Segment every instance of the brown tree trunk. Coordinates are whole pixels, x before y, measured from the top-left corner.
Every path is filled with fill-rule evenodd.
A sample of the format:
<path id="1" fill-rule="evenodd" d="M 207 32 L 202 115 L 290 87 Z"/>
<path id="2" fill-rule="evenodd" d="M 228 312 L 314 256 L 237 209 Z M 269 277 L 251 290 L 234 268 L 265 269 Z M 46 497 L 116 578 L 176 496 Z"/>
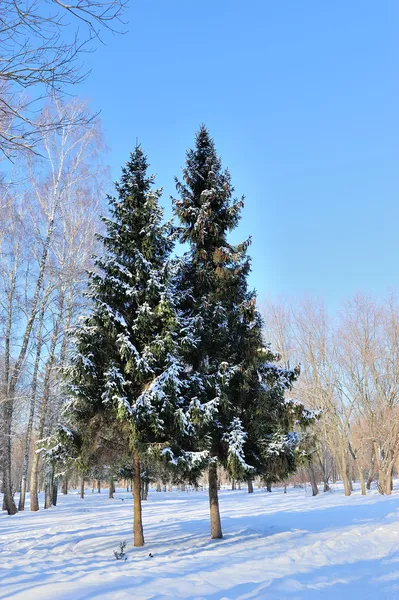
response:
<path id="1" fill-rule="evenodd" d="M 135 451 L 134 456 L 134 473 L 133 484 L 134 506 L 134 521 L 133 525 L 134 539 L 134 546 L 139 547 L 144 545 L 144 540 L 142 520 L 141 490 L 141 481 L 140 460 L 139 455 L 137 451 Z"/>
<path id="2" fill-rule="evenodd" d="M 343 482 L 344 486 L 344 495 L 346 496 L 350 496 L 351 494 L 351 490 L 346 473 L 347 472 L 343 472 L 342 475 Z"/>
<path id="3" fill-rule="evenodd" d="M 354 451 L 349 441 L 349 450 L 351 454 L 359 474 L 359 478 L 361 486 L 361 493 L 362 495 L 366 495 L 366 488 L 364 474 L 363 468 L 361 466 L 360 461 L 359 463 L 357 452 Z M 351 490 L 353 491 L 353 489 L 351 486 Z"/>
<path id="4" fill-rule="evenodd" d="M 109 481 L 109 498 L 112 499 L 114 498 L 114 485 L 113 478 L 114 477 L 110 476 Z"/>
<path id="5" fill-rule="evenodd" d="M 45 464 L 45 499 L 44 508 L 47 509 L 52 506 L 53 492 L 53 478 L 54 470 L 53 465 Z"/>
<path id="6" fill-rule="evenodd" d="M 248 493 L 253 493 L 254 491 L 253 486 L 253 482 L 251 478 L 248 478 Z"/>
<path id="7" fill-rule="evenodd" d="M 317 496 L 319 492 L 314 469 L 314 465 L 311 461 L 308 466 L 308 472 L 312 489 L 312 496 Z"/>
<path id="8" fill-rule="evenodd" d="M 209 470 L 208 474 L 209 478 L 209 492 L 210 514 L 210 519 L 211 539 L 218 539 L 223 538 L 220 516 L 218 496 L 217 466 L 216 462 L 212 462 L 209 466 Z"/>
<path id="9" fill-rule="evenodd" d="M 386 466 L 385 467 L 383 477 L 383 481 L 382 485 L 383 489 L 383 493 L 387 495 L 391 495 L 393 487 L 392 474 L 393 467 L 390 465 Z"/>
<path id="10" fill-rule="evenodd" d="M 67 495 L 68 493 L 68 478 L 66 474 L 63 478 L 62 485 L 62 494 Z"/>
<path id="11" fill-rule="evenodd" d="M 30 482 L 30 511 L 39 511 L 38 490 L 38 482 L 39 462 L 39 458 L 40 460 L 39 454 L 35 452 L 33 458 L 31 471 Z"/>
<path id="12" fill-rule="evenodd" d="M 329 478 L 327 474 L 327 470 L 323 460 L 321 458 L 319 454 L 319 452 L 317 455 L 322 473 L 323 481 L 323 492 L 327 492 L 330 491 L 330 487 L 328 481 Z"/>
<path id="13" fill-rule="evenodd" d="M 56 477 L 53 482 L 53 493 L 52 502 L 53 506 L 55 506 L 57 505 L 58 495 L 58 478 Z"/>
<path id="14" fill-rule="evenodd" d="M 364 475 L 363 469 L 359 466 L 359 475 L 361 486 L 361 493 L 362 495 L 366 495 L 366 487 Z"/>
<path id="15" fill-rule="evenodd" d="M 143 485 L 143 498 L 142 498 L 145 502 L 148 498 L 148 492 L 149 484 L 148 479 L 145 479 Z"/>
<path id="16" fill-rule="evenodd" d="M 350 496 L 351 494 L 351 489 L 347 474 L 347 464 L 346 457 L 343 451 L 341 451 L 341 474 L 343 482 L 344 488 L 344 495 L 346 496 Z"/>
<path id="17" fill-rule="evenodd" d="M 84 499 L 85 491 L 85 480 L 83 476 L 81 478 L 80 496 L 81 499 Z"/>
<path id="18" fill-rule="evenodd" d="M 101 493 L 101 480 L 99 479 L 97 479 L 97 492 L 100 493 Z"/>

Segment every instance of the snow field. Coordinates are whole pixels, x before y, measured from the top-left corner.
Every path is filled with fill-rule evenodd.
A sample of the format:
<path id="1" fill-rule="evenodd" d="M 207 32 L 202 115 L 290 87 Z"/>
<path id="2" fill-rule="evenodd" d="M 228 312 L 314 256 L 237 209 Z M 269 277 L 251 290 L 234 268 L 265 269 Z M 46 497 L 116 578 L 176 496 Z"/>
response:
<path id="1" fill-rule="evenodd" d="M 224 540 L 210 540 L 207 492 L 151 492 L 143 507 L 146 547 L 137 549 L 132 545 L 132 495 L 121 490 L 110 500 L 106 489 L 100 494 L 88 492 L 82 501 L 76 492 L 59 496 L 58 507 L 36 513 L 24 512 L 14 516 L 0 515 L 0 599 L 25 600 L 87 600 L 92 599 L 133 600 L 241 600 L 330 599 L 399 598 L 399 493 L 395 491 L 392 496 L 380 496 L 375 490 L 363 498 L 357 489 L 348 499 L 339 487 L 332 492 L 312 498 L 302 489 L 275 490 L 270 494 L 259 489 L 250 495 L 246 490 L 220 491 L 220 501 Z M 124 539 L 127 543 L 127 562 L 116 561 L 113 553 Z"/>

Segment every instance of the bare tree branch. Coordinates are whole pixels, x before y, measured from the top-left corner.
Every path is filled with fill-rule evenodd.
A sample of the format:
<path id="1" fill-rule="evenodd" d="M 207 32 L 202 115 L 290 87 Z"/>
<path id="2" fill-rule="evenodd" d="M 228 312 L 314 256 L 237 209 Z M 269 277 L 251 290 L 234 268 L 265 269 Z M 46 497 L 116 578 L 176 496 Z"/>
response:
<path id="1" fill-rule="evenodd" d="M 26 0 L 23 4 L 18 0 L 3 0 L 0 4 L 0 35 L 2 50 L 0 58 L 0 153 L 12 162 L 20 151 L 36 152 L 38 143 L 47 130 L 57 127 L 61 128 L 66 124 L 53 120 L 37 122 L 37 113 L 42 107 L 42 101 L 55 93 L 59 94 L 84 80 L 88 76 L 88 71 L 82 71 L 80 60 L 82 53 L 94 51 L 94 42 L 100 40 L 101 31 L 105 29 L 113 33 L 123 33 L 123 16 L 128 0 L 77 0 L 71 3 L 66 3 L 59 0 Z"/>

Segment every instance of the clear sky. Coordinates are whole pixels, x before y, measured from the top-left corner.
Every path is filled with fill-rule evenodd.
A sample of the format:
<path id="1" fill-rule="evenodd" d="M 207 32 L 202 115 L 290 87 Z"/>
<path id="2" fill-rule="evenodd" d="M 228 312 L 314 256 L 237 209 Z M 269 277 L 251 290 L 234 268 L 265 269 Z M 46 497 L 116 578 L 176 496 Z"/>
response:
<path id="1" fill-rule="evenodd" d="M 230 169 L 237 194 L 247 196 L 242 220 L 233 241 L 252 235 L 253 272 L 250 279 L 260 296 L 286 294 L 293 296 L 309 293 L 324 296 L 328 304 L 335 307 L 340 299 L 360 289 L 382 294 L 389 288 L 396 288 L 399 280 L 399 60 L 399 5 L 398 1 L 340 0 L 332 2 L 317 0 L 130 0 L 128 32 L 123 36 L 105 36 L 106 44 L 85 59 L 93 71 L 78 93 L 92 99 L 93 109 L 100 110 L 114 179 L 138 138 L 146 151 L 159 186 L 164 186 L 164 205 L 170 215 L 169 195 L 174 192 L 173 176 L 180 173 L 187 147 L 192 145 L 196 129 L 203 122 L 209 127 L 225 165 Z"/>

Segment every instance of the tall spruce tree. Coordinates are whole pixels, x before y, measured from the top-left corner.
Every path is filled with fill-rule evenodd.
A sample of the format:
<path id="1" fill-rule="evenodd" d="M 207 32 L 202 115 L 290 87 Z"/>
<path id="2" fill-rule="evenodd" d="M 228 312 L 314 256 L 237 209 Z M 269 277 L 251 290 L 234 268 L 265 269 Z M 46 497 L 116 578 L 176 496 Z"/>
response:
<path id="1" fill-rule="evenodd" d="M 232 392 L 238 384 L 241 374 L 261 344 L 260 320 L 255 308 L 255 296 L 247 287 L 247 277 L 250 270 L 250 262 L 246 252 L 251 240 L 233 246 L 227 239 L 229 233 L 239 222 L 243 199 L 235 200 L 229 172 L 223 169 L 213 141 L 204 125 L 197 133 L 195 147 L 187 152 L 186 166 L 183 170 L 183 181 L 175 180 L 180 197 L 174 201 L 175 212 L 180 222 L 178 229 L 181 243 L 189 242 L 190 249 L 182 263 L 181 287 L 185 292 L 182 309 L 197 323 L 198 342 L 195 347 L 191 347 L 185 357 L 196 376 L 191 378 L 194 387 L 191 391 L 191 414 L 199 432 L 200 445 L 209 451 L 209 489 L 211 532 L 211 538 L 222 538 L 217 487 L 217 460 L 229 467 L 242 458 L 235 439 L 240 426 L 239 416 L 235 402 L 239 401 Z M 250 466 L 243 463 L 243 468 L 250 470 Z"/>
<path id="2" fill-rule="evenodd" d="M 175 180 L 180 198 L 174 200 L 175 212 L 179 220 L 178 232 L 181 242 L 189 244 L 190 248 L 182 261 L 180 283 L 183 313 L 197 325 L 197 344 L 189 348 L 184 357 L 191 368 L 191 417 L 196 426 L 198 447 L 209 451 L 209 489 L 211 538 L 222 538 L 217 486 L 217 462 L 221 462 L 233 477 L 249 480 L 258 474 L 263 474 L 284 464 L 283 455 L 289 454 L 296 439 L 289 431 L 294 421 L 284 395 L 297 377 L 297 371 L 279 368 L 275 363 L 276 357 L 263 341 L 263 323 L 256 306 L 256 295 L 248 286 L 247 280 L 250 269 L 250 260 L 247 253 L 250 240 L 234 245 L 228 242 L 228 235 L 238 224 L 244 199 L 234 199 L 229 171 L 223 169 L 213 141 L 204 125 L 196 135 L 195 147 L 187 152 L 186 164 L 183 170 L 183 181 Z M 277 437 L 280 442 L 278 451 Z"/>
<path id="3" fill-rule="evenodd" d="M 98 237 L 105 250 L 96 260 L 96 270 L 90 274 L 89 294 L 93 307 L 91 314 L 82 319 L 75 335 L 75 351 L 69 371 L 70 400 L 67 408 L 68 420 L 80 433 L 80 438 L 90 444 L 108 422 L 119 423 L 120 438 L 126 440 L 126 451 L 130 450 L 133 457 L 134 487 L 134 546 L 144 545 L 140 492 L 140 457 L 155 447 L 172 447 L 177 454 L 178 441 L 188 432 L 189 426 L 185 412 L 180 380 L 181 364 L 178 359 L 179 331 L 181 325 L 175 309 L 169 277 L 169 257 L 172 247 L 168 225 L 162 224 L 162 211 L 159 205 L 160 190 L 153 190 L 153 177 L 147 175 L 148 164 L 142 149 L 138 145 L 123 170 L 120 182 L 115 185 L 116 197 L 109 197 L 110 217 L 103 219 L 107 233 Z"/>

